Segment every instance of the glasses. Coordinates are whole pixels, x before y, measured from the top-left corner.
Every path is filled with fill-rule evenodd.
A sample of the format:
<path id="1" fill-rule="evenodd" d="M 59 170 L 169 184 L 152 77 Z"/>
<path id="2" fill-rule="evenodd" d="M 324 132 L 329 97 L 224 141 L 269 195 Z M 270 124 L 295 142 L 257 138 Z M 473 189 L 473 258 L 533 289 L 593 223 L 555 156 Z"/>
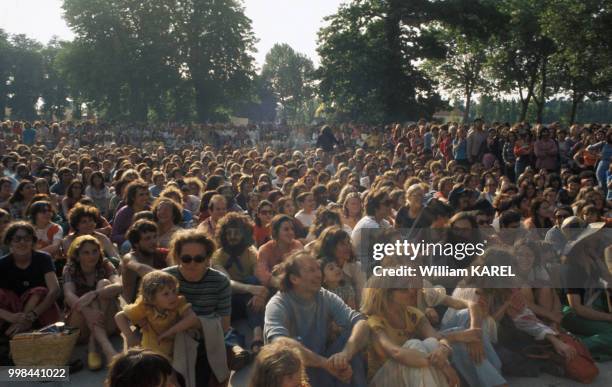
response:
<path id="1" fill-rule="evenodd" d="M 33 241 L 33 237 L 29 235 L 15 235 L 12 239 L 12 243 L 17 243 L 24 242 L 28 243 Z"/>
<path id="2" fill-rule="evenodd" d="M 258 213 L 260 213 L 260 215 L 265 215 L 263 216 L 272 215 L 274 214 L 274 211 L 270 210 L 262 210 Z"/>
<path id="3" fill-rule="evenodd" d="M 182 263 L 187 264 L 191 263 L 192 261 L 196 263 L 200 263 L 204 262 L 207 258 L 205 256 L 199 255 L 194 256 L 184 255 L 185 256 L 181 256 L 180 259 Z"/>

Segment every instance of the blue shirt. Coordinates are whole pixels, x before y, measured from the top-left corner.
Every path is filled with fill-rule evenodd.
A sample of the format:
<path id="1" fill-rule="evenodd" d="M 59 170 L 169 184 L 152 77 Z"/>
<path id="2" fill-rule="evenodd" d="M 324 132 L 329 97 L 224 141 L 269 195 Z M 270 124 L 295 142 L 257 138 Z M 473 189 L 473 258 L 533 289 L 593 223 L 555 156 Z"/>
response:
<path id="1" fill-rule="evenodd" d="M 24 144 L 30 146 L 34 144 L 36 136 L 36 130 L 33 128 L 28 128 L 23 131 L 22 138 Z"/>
<path id="2" fill-rule="evenodd" d="M 342 299 L 335 294 L 325 289 L 321 288 L 313 301 L 306 301 L 300 298 L 292 292 L 278 292 L 271 298 L 266 307 L 265 314 L 264 334 L 265 342 L 270 343 L 275 337 L 290 337 L 295 339 L 307 348 L 316 353 L 321 354 L 326 350 L 328 327 L 328 323 L 333 320 L 340 328 L 349 329 L 360 320 L 365 319 L 363 315 L 347 306 Z"/>

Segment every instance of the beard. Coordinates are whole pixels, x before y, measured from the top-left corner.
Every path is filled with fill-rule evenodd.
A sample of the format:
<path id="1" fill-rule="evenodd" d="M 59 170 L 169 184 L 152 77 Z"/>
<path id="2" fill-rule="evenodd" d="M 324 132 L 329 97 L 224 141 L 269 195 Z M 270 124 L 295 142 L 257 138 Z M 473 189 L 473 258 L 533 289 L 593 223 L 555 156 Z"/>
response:
<path id="1" fill-rule="evenodd" d="M 244 252 L 249 246 L 244 239 L 242 240 L 237 244 L 231 244 L 224 238 L 222 238 L 222 247 L 225 252 L 231 256 L 239 256 L 243 254 Z"/>

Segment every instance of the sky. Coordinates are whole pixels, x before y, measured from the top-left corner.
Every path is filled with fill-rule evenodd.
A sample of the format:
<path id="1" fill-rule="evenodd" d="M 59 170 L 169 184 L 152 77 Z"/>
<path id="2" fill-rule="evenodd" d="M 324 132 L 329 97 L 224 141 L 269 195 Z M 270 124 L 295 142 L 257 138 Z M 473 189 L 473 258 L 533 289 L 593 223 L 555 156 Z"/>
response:
<path id="1" fill-rule="evenodd" d="M 266 54 L 275 43 L 287 43 L 295 50 L 308 56 L 317 66 L 319 62 L 316 50 L 317 31 L 323 24 L 323 17 L 334 13 L 343 0 L 244 0 L 245 13 L 252 21 L 253 30 L 259 41 L 256 45 L 257 51 L 255 58 L 259 67 L 263 64 Z M 71 40 L 74 36 L 62 17 L 61 0 L 0 0 L 0 28 L 11 34 L 24 34 L 43 43 L 47 43 L 54 35 L 66 40 Z"/>

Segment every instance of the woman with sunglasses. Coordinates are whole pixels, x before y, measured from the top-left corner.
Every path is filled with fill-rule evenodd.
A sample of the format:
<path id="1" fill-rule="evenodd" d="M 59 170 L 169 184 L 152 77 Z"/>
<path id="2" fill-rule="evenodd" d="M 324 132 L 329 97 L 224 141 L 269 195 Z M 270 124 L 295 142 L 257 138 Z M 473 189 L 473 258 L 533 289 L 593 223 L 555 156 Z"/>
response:
<path id="1" fill-rule="evenodd" d="M 256 214 L 255 219 L 255 225 L 253 231 L 256 247 L 258 248 L 267 242 L 271 239 L 271 221 L 274 215 L 275 215 L 272 203 L 268 200 L 264 200 L 259 203 Z"/>
<path id="2" fill-rule="evenodd" d="M 222 330 L 219 334 L 224 336 L 230 331 L 231 303 L 231 289 L 230 280 L 218 270 L 211 268 L 211 257 L 215 249 L 215 243 L 203 233 L 196 230 L 183 230 L 176 233 L 171 241 L 168 258 L 176 264 L 163 270 L 176 277 L 179 282 L 179 291 L 191 305 L 196 315 L 200 318 L 219 318 Z M 196 362 L 196 385 L 216 386 L 225 381 L 217 379 L 211 367 L 220 363 L 213 361 L 211 366 L 211 357 L 218 354 L 209 353 L 204 344 L 203 337 L 210 339 L 213 333 L 201 331 L 195 335 L 198 342 L 198 354 Z M 237 346 L 233 346 L 232 351 L 238 359 L 248 358 L 248 353 Z M 224 342 L 224 337 L 216 337 L 216 341 Z M 175 353 L 175 357 L 182 355 Z M 226 370 L 228 378 L 230 373 Z"/>
<path id="3" fill-rule="evenodd" d="M 59 308 L 55 302 L 60 292 L 60 288 L 51 257 L 46 253 L 35 251 L 36 235 L 33 226 L 26 222 L 14 222 L 8 226 L 4 234 L 3 243 L 9 246 L 10 253 L 0 259 L 0 321 L 5 329 L 0 335 L 11 337 L 18 333 L 27 331 L 34 327 L 44 326 L 60 320 Z M 9 324 L 7 329 L 5 323 Z"/>

